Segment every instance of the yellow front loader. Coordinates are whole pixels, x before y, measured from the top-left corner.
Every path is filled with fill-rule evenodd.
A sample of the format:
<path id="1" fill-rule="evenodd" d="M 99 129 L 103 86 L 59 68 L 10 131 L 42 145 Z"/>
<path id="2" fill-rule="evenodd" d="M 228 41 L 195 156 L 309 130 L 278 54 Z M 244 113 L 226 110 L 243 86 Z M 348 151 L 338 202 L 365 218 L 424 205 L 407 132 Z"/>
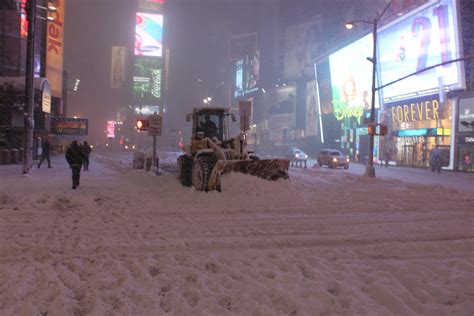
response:
<path id="1" fill-rule="evenodd" d="M 289 159 L 260 159 L 247 150 L 246 133 L 241 131 L 236 137 L 229 138 L 229 116 L 235 123 L 235 116 L 230 113 L 228 108 L 220 107 L 206 107 L 202 108 L 196 108 L 187 117 L 187 121 L 193 121 L 191 143 L 185 147 L 184 154 L 178 157 L 178 177 L 183 186 L 192 186 L 199 191 L 221 190 L 221 184 L 220 180 L 222 175 L 231 172 L 238 172 L 255 176 L 272 181 L 280 179 L 288 179 Z"/>

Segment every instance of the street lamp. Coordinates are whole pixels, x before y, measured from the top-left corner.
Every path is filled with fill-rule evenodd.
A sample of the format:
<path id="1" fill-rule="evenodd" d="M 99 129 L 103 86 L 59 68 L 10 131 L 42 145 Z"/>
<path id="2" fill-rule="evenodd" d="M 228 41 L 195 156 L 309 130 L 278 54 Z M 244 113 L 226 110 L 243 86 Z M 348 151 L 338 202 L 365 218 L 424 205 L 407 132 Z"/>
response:
<path id="1" fill-rule="evenodd" d="M 345 25 L 347 29 L 352 29 L 355 23 L 362 23 L 371 24 L 373 27 L 372 33 L 373 35 L 373 53 L 371 59 L 369 56 L 367 59 L 372 62 L 372 87 L 370 115 L 370 120 L 369 124 L 375 124 L 375 100 L 376 86 L 375 88 L 377 57 L 377 38 L 378 24 L 380 20 L 390 6 L 392 1 L 390 1 L 380 14 L 371 21 L 365 20 L 354 20 L 346 23 Z M 375 135 L 372 132 L 369 137 L 368 161 L 366 166 L 365 175 L 371 177 L 375 177 L 375 169 L 373 164 L 374 138 Z"/>
<path id="2" fill-rule="evenodd" d="M 25 103 L 24 132 L 23 175 L 31 172 L 32 164 L 33 139 L 34 129 L 34 66 L 35 44 L 35 38 L 36 10 L 37 8 L 46 10 L 50 12 L 56 11 L 56 8 L 52 6 L 45 7 L 36 5 L 36 0 L 29 0 L 26 5 L 26 9 L 28 24 L 27 49 L 26 62 L 25 87 Z M 53 18 L 48 17 L 47 21 L 53 21 Z M 46 19 L 42 17 L 37 17 L 41 19 Z"/>

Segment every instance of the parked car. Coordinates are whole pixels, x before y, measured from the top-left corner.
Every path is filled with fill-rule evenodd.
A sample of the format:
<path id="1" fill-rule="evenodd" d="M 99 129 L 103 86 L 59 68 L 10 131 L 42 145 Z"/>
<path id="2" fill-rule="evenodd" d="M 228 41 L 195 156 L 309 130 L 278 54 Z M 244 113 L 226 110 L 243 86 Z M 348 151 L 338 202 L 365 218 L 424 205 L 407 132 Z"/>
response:
<path id="1" fill-rule="evenodd" d="M 319 166 L 321 166 L 325 165 L 329 168 L 345 167 L 343 168 L 348 170 L 350 162 L 349 158 L 342 154 L 339 150 L 333 149 L 324 149 L 319 152 L 317 159 L 317 162 Z"/>
<path id="2" fill-rule="evenodd" d="M 292 166 L 294 165 L 298 166 L 302 166 L 306 167 L 307 165 L 307 161 L 308 157 L 307 154 L 300 149 L 296 147 L 290 147 L 287 152 L 286 155 L 287 159 L 289 159 Z"/>

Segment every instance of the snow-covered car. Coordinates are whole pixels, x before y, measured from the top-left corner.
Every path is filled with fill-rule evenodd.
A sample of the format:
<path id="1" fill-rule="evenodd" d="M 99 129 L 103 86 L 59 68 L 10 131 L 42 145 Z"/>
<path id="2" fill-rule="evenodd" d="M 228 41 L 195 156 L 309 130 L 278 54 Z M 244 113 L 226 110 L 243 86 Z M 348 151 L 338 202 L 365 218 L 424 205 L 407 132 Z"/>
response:
<path id="1" fill-rule="evenodd" d="M 333 149 L 324 149 L 319 152 L 317 159 L 317 162 L 319 166 L 321 166 L 325 165 L 329 168 L 345 167 L 343 168 L 348 170 L 350 162 L 349 158 L 342 154 L 339 150 Z"/>
<path id="2" fill-rule="evenodd" d="M 306 167 L 308 156 L 305 152 L 300 149 L 296 147 L 290 147 L 287 152 L 286 156 L 288 160 L 289 158 L 291 165 L 302 166 L 304 165 Z"/>

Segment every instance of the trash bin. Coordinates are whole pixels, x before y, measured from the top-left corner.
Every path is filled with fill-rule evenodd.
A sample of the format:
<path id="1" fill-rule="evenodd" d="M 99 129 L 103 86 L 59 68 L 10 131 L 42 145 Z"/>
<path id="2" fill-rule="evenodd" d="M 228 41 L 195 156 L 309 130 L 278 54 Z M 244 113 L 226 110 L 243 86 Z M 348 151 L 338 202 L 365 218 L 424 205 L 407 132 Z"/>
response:
<path id="1" fill-rule="evenodd" d="M 10 164 L 11 162 L 11 155 L 10 150 L 6 149 L 5 149 L 1 151 L 1 156 L 0 163 L 3 165 Z"/>
<path id="2" fill-rule="evenodd" d="M 142 169 L 144 168 L 145 160 L 145 154 L 146 153 L 137 151 L 138 152 L 134 152 L 133 159 L 133 169 Z"/>
<path id="3" fill-rule="evenodd" d="M 19 161 L 19 150 L 17 149 L 12 149 L 11 152 L 11 163 L 13 164 L 17 164 Z"/>

